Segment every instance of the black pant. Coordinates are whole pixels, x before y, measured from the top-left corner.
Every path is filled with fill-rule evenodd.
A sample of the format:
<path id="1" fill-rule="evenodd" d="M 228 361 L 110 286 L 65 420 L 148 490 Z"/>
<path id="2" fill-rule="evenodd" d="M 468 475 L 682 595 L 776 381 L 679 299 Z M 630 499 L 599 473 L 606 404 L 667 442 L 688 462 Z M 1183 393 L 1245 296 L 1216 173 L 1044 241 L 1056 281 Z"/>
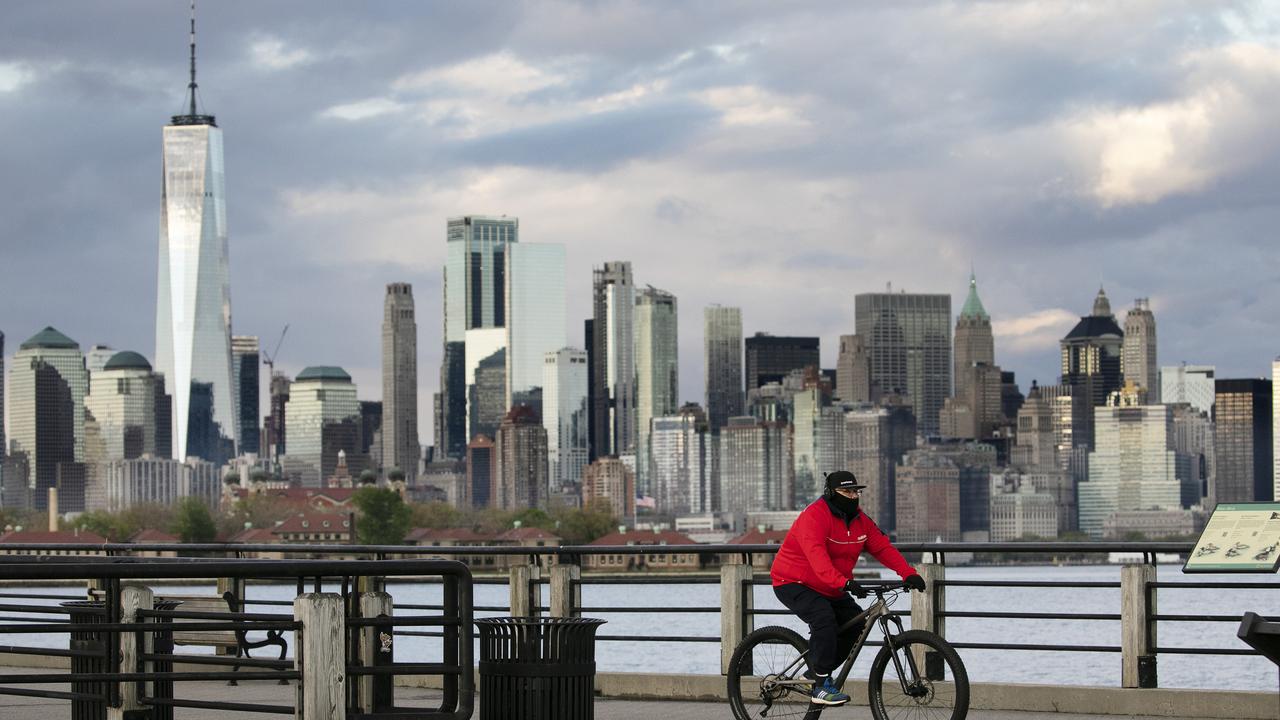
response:
<path id="1" fill-rule="evenodd" d="M 774 587 L 775 594 L 784 605 L 808 624 L 810 629 L 809 668 L 819 675 L 828 675 L 846 658 L 866 622 L 860 622 L 837 636 L 837 629 L 862 611 L 852 598 L 844 594 L 837 598 L 829 598 L 801 584 L 788 584 Z"/>

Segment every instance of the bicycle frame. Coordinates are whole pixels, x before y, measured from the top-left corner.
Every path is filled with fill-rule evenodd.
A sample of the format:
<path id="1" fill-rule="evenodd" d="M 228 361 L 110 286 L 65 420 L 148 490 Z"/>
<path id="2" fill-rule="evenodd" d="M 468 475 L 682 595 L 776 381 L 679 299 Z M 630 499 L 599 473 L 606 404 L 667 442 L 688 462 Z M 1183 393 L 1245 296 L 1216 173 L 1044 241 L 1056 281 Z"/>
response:
<path id="1" fill-rule="evenodd" d="M 876 601 L 865 610 L 839 627 L 837 633 L 847 630 L 864 621 L 864 625 L 849 654 L 835 679 L 835 687 L 843 687 L 869 635 L 873 623 L 880 627 L 887 646 L 894 650 L 892 657 L 903 692 L 909 694 L 908 677 L 917 682 L 920 674 L 914 657 L 908 653 L 907 658 L 910 674 L 905 673 L 894 645 L 895 632 L 890 625 L 896 626 L 896 634 L 904 631 L 901 620 L 893 615 L 884 596 L 886 591 L 880 588 L 872 589 L 876 596 Z M 792 675 L 805 660 L 807 651 L 785 668 L 781 675 L 790 679 L 777 680 L 777 684 L 801 686 L 809 682 L 802 677 L 797 679 Z"/>

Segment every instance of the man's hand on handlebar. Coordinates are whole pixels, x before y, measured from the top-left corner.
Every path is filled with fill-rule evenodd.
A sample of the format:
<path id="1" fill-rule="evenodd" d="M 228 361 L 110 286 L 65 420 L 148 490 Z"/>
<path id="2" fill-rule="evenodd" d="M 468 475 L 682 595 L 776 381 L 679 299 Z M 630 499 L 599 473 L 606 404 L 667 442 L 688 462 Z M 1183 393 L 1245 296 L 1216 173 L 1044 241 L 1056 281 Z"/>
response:
<path id="1" fill-rule="evenodd" d="M 868 591 L 855 581 L 854 579 L 850 578 L 846 583 L 843 590 L 856 598 L 861 599 L 867 597 Z"/>
<path id="2" fill-rule="evenodd" d="M 914 590 L 924 592 L 926 588 L 926 584 L 923 578 L 918 574 L 913 574 L 903 579 L 904 586 L 911 590 Z"/>

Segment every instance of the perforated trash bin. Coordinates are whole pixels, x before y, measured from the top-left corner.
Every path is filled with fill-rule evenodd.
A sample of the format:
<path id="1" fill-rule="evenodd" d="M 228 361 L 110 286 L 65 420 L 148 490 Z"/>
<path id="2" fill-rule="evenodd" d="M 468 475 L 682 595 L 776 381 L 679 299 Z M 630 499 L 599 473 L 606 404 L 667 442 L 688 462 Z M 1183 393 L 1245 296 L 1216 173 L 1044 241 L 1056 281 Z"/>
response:
<path id="1" fill-rule="evenodd" d="M 89 629 L 79 629 L 70 632 L 70 650 L 80 653 L 71 658 L 71 670 L 72 674 L 103 673 L 110 672 L 107 653 L 108 633 Z M 85 695 L 73 699 L 71 705 L 71 720 L 106 720 L 109 684 L 101 680 L 78 680 L 71 684 L 72 692 Z M 92 600 L 61 602 L 61 606 L 68 609 L 71 624 L 101 624 L 107 622 L 104 602 Z"/>
<path id="2" fill-rule="evenodd" d="M 483 618 L 475 621 L 480 634 L 479 681 L 481 720 L 594 720 L 595 632 L 605 620 L 585 618 Z"/>

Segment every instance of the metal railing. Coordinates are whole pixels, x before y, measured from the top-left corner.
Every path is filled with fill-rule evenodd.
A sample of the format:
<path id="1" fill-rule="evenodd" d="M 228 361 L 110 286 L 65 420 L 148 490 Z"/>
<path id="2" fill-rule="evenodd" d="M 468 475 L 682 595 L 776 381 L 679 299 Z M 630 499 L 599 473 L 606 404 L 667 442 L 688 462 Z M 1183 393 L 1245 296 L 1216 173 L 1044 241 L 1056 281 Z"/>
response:
<path id="1" fill-rule="evenodd" d="M 74 720 L 105 719 L 108 707 L 129 713 L 149 709 L 152 720 L 169 720 L 177 707 L 320 718 L 307 705 L 337 704 L 363 719 L 437 720 L 470 717 L 474 706 L 472 578 L 466 565 L 446 560 L 325 561 L 321 560 L 174 560 L 163 558 L 114 558 L 87 563 L 83 557 L 0 560 L 0 578 L 27 581 L 87 580 L 92 589 L 73 601 L 69 596 L 4 592 L 2 597 L 32 600 L 68 600 L 57 607 L 6 603 L 0 606 L 0 635 L 69 634 L 68 649 L 12 645 L 0 646 L 0 653 L 70 658 L 72 672 L 0 673 L 0 694 L 70 700 Z M 166 581 L 218 578 L 242 585 L 247 580 L 296 583 L 298 593 L 292 605 L 290 614 L 211 610 L 183 610 L 179 602 L 158 598 L 147 584 Z M 297 682 L 299 703 L 292 705 L 193 700 L 173 694 L 174 682 L 234 682 L 251 680 Z M 431 578 L 443 584 L 443 601 L 436 614 L 394 615 L 389 595 L 375 590 L 386 578 Z M 443 659 L 437 663 L 393 662 L 392 640 L 400 627 L 440 627 Z M 443 691 L 439 707 L 432 709 L 396 707 L 394 692 L 395 676 L 438 675 Z M 239 656 L 246 633 L 294 633 L 295 658 L 273 660 Z M 236 656 L 175 653 L 176 635 L 222 634 L 223 640 L 192 640 L 188 644 L 226 645 Z M 71 683 L 71 691 L 46 688 Z M 327 586 L 340 588 L 340 592 L 322 592 Z M 42 615 L 66 615 L 51 620 Z"/>
<path id="2" fill-rule="evenodd" d="M 932 629 L 945 635 L 948 618 L 997 623 L 1019 620 L 1121 623 L 1121 645 L 1070 643 L 952 641 L 959 649 L 1122 654 L 1122 687 L 1155 687 L 1154 659 L 1158 654 L 1257 655 L 1256 651 L 1240 647 L 1173 647 L 1156 643 L 1160 624 L 1204 622 L 1239 623 L 1239 616 L 1215 614 L 1162 614 L 1155 612 L 1157 594 L 1162 590 L 1194 588 L 1228 590 L 1280 587 L 1280 583 L 1228 583 L 1200 581 L 1157 582 L 1153 567 L 1158 554 L 1189 554 L 1191 543 L 1116 542 L 1096 543 L 900 543 L 897 548 L 909 556 L 922 556 L 928 561 L 918 566 L 930 582 L 927 594 L 912 593 L 912 609 L 895 611 L 898 615 L 911 617 L 913 626 Z M 237 557 L 253 553 L 336 554 L 380 560 L 393 557 L 462 557 L 501 556 L 511 561 L 506 577 L 476 578 L 476 582 L 510 585 L 512 602 L 507 605 L 476 606 L 475 611 L 520 615 L 643 614 L 653 615 L 680 614 L 720 615 L 719 634 L 649 634 L 603 633 L 596 638 L 603 642 L 671 642 L 721 644 L 722 665 L 737 643 L 762 617 L 790 615 L 789 611 L 754 608 L 752 587 L 769 584 L 764 566 L 752 569 L 753 560 L 776 553 L 776 545 L 666 545 L 530 547 L 494 546 L 464 546 L 452 547 L 321 545 L 133 545 L 57 545 L 58 550 L 95 551 L 110 555 L 143 552 L 221 553 Z M 1142 562 L 1127 567 L 1120 581 L 996 580 L 948 579 L 946 573 L 948 555 L 954 561 L 960 553 L 990 558 L 993 552 L 1016 558 L 1093 560 L 1101 564 L 1109 553 L 1138 554 Z M 1056 588 L 1086 591 L 1121 590 L 1122 602 L 1118 612 L 1042 612 L 1027 608 L 964 610 L 947 608 L 946 592 L 949 588 Z M 717 584 L 722 589 L 720 606 L 583 604 L 582 587 L 610 584 Z M 696 555 L 703 573 L 591 573 L 583 562 L 597 556 L 647 556 Z M 395 607 L 413 611 L 442 611 L 442 606 L 426 604 L 399 604 Z M 442 629 L 398 631 L 407 636 L 442 637 Z M 4 550 L 38 552 L 52 547 L 8 545 Z M 550 604 L 542 602 L 543 588 L 550 586 Z M 250 606 L 272 601 L 249 601 Z M 719 577 L 705 573 L 719 569 Z"/>

